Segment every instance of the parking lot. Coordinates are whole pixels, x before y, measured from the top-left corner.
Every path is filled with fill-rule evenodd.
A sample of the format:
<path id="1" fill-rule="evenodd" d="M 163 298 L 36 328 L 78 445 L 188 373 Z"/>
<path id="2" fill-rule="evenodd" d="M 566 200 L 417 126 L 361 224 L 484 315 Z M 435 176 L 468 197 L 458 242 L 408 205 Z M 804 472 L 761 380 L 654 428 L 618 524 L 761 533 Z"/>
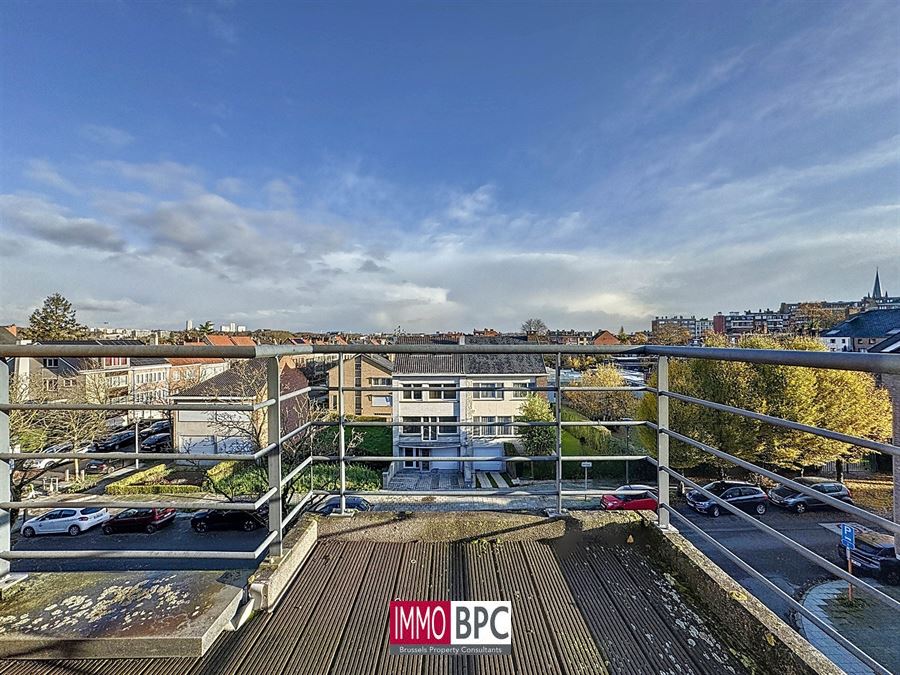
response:
<path id="1" fill-rule="evenodd" d="M 191 530 L 189 513 L 179 513 L 172 524 L 152 534 L 135 533 L 104 535 L 99 526 L 77 536 L 49 534 L 26 538 L 18 536 L 13 547 L 15 551 L 43 550 L 121 550 L 125 549 L 156 550 L 253 551 L 268 534 L 263 527 L 251 532 L 220 530 L 200 534 Z M 173 558 L 99 559 L 62 558 L 49 560 L 17 560 L 12 563 L 12 572 L 60 571 L 95 571 L 225 569 L 251 569 L 257 567 L 259 561 Z"/>

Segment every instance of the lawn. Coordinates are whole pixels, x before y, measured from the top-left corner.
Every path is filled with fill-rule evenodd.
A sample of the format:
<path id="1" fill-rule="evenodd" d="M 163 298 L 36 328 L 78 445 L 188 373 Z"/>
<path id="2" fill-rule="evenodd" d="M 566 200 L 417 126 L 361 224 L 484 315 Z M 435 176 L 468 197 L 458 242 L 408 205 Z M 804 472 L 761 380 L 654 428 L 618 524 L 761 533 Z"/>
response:
<path id="1" fill-rule="evenodd" d="M 844 483 L 850 491 L 854 502 L 859 506 L 887 518 L 893 518 L 893 480 L 889 475 L 884 477 L 862 478 L 853 478 L 845 477 Z"/>

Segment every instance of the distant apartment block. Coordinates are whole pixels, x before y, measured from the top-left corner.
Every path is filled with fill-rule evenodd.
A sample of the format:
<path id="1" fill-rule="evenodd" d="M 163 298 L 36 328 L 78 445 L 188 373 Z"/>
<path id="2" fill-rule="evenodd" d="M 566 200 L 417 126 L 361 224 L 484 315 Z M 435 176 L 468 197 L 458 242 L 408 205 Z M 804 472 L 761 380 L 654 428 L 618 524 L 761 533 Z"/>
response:
<path id="1" fill-rule="evenodd" d="M 702 339 L 704 333 L 713 329 L 713 323 L 707 318 L 698 318 L 693 315 L 689 317 L 678 315 L 674 316 L 658 316 L 654 318 L 651 324 L 651 328 L 652 332 L 657 332 L 662 326 L 675 326 L 687 329 L 690 332 L 692 341 L 698 341 Z"/>
<path id="2" fill-rule="evenodd" d="M 372 417 L 390 417 L 393 413 L 393 396 L 391 390 L 394 364 L 388 359 L 378 355 L 356 355 L 345 357 L 343 369 L 344 403 L 344 415 L 350 415 Z M 328 409 L 334 412 L 338 411 L 339 392 L 337 391 L 340 369 L 337 362 L 330 362 L 328 366 Z M 379 386 L 388 387 L 384 392 L 364 392 L 353 390 L 359 387 L 376 387 Z"/>
<path id="3" fill-rule="evenodd" d="M 731 312 L 727 314 L 717 314 L 713 317 L 712 328 L 717 333 L 729 335 L 739 335 L 753 333 L 784 333 L 790 315 L 769 309 L 755 311 L 748 310 L 744 312 Z"/>
<path id="4" fill-rule="evenodd" d="M 512 426 L 523 402 L 535 387 L 546 387 L 546 370 L 542 356 L 533 354 L 490 355 L 482 354 L 398 354 L 394 366 L 393 379 L 395 386 L 403 388 L 393 399 L 393 417 L 404 425 L 394 428 L 393 455 L 404 459 L 403 468 L 421 471 L 450 470 L 462 472 L 466 485 L 472 485 L 472 471 L 505 469 L 505 461 L 461 462 L 441 459 L 456 456 L 503 456 L 505 442 L 516 442 L 516 427 Z M 523 342 L 514 338 L 465 336 L 460 342 L 467 344 L 502 344 Z M 433 339 L 402 338 L 401 343 L 441 342 Z M 479 388 L 483 391 L 453 391 L 454 387 Z M 478 424 L 476 426 L 456 426 L 461 422 Z M 417 425 L 428 421 L 435 426 L 423 427 Z M 501 391 L 500 387 L 509 387 L 511 391 Z"/>

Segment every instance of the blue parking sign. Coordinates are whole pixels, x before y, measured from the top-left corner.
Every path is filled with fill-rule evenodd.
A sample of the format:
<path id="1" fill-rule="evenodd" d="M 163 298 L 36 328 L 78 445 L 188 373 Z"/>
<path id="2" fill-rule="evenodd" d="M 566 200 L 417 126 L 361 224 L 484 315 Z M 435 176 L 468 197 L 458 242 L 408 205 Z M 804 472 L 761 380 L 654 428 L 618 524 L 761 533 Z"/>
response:
<path id="1" fill-rule="evenodd" d="M 843 547 L 849 551 L 855 549 L 855 530 L 851 525 L 845 524 L 841 524 L 841 543 Z"/>

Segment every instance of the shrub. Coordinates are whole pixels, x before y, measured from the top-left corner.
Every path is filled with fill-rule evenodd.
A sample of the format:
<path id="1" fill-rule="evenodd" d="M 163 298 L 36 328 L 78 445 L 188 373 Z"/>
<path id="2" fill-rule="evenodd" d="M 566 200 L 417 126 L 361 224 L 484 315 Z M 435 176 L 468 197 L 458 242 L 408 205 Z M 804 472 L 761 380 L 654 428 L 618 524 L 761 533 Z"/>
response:
<path id="1" fill-rule="evenodd" d="M 159 494 L 189 494 L 202 492 L 202 488 L 196 485 L 157 483 L 155 484 L 144 484 L 122 485 L 112 484 L 106 488 L 106 493 L 112 495 Z"/>
<path id="2" fill-rule="evenodd" d="M 160 463 L 149 468 L 135 472 L 125 477 L 106 486 L 105 493 L 113 495 L 116 494 L 132 494 L 118 491 L 122 488 L 140 483 L 156 483 L 160 481 L 168 471 L 168 466 L 164 463 Z"/>

